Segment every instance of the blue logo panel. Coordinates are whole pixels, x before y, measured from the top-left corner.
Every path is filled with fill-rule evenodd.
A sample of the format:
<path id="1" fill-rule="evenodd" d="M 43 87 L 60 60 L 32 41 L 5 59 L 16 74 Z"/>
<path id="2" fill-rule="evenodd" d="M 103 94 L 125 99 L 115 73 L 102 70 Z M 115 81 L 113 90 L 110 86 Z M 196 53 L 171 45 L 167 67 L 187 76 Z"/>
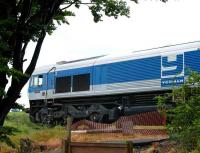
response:
<path id="1" fill-rule="evenodd" d="M 172 54 L 172 55 L 163 56 L 162 58 L 161 73 L 161 87 L 165 87 L 178 86 L 184 83 L 184 61 L 183 54 L 179 54 L 177 55 Z"/>
<path id="2" fill-rule="evenodd" d="M 167 56 L 163 57 L 162 58 L 162 68 L 163 66 L 162 73 L 162 77 L 173 75 L 174 75 L 174 76 L 182 73 L 183 69 L 183 54 L 178 54 L 180 55 L 176 55 L 176 60 L 172 61 L 169 61 L 168 57 Z M 170 69 L 171 68 L 173 69 Z M 169 69 L 171 70 L 168 70 Z"/>
<path id="3" fill-rule="evenodd" d="M 165 87 L 178 86 L 184 83 L 184 77 L 177 77 L 173 78 L 165 78 L 161 79 L 161 87 Z"/>

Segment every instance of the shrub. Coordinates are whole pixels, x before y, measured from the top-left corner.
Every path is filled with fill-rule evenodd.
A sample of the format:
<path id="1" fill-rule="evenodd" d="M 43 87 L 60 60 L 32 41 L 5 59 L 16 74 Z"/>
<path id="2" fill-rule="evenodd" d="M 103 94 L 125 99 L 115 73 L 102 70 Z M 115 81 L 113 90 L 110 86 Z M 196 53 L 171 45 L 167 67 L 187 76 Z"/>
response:
<path id="1" fill-rule="evenodd" d="M 4 126 L 6 127 L 0 127 L 0 142 L 3 142 L 10 146 L 14 148 L 15 146 L 15 145 L 11 140 L 9 136 L 10 136 L 14 135 L 18 132 L 20 131 L 15 128 L 11 127 Z"/>
<path id="2" fill-rule="evenodd" d="M 196 72 L 191 72 L 184 84 L 181 86 L 172 90 L 172 93 L 169 93 L 162 97 L 158 97 L 158 108 L 162 108 L 159 110 L 163 111 L 164 105 L 168 100 L 170 97 L 174 103 L 175 101 L 175 107 L 171 108 L 172 109 L 167 110 L 167 115 L 170 119 L 170 122 L 168 123 L 169 131 L 176 140 L 179 141 L 182 146 L 186 151 L 187 152 L 200 149 L 200 74 Z"/>

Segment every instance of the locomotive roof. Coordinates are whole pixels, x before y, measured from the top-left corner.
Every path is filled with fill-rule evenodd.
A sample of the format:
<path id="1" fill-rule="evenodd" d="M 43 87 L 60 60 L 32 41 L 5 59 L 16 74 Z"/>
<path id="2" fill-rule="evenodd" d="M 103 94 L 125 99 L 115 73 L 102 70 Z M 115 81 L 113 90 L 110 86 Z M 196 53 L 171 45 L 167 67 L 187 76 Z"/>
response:
<path id="1" fill-rule="evenodd" d="M 127 60 L 134 59 L 149 57 L 155 56 L 162 55 L 162 53 L 168 53 L 170 54 L 172 52 L 177 51 L 177 52 L 185 50 L 185 51 L 193 49 L 199 49 L 200 47 L 200 41 L 194 41 L 196 42 L 191 42 L 173 45 L 171 45 L 155 48 L 148 49 L 136 51 L 129 52 L 128 54 L 115 54 L 115 56 L 111 55 L 104 55 L 92 57 L 81 59 L 74 60 L 70 61 L 65 61 L 57 62 L 56 64 L 40 67 L 35 69 L 33 75 L 37 74 L 46 73 L 50 71 L 51 69 L 55 67 L 56 69 L 56 71 L 70 69 L 84 67 L 86 67 L 94 65 L 98 65 L 103 64 L 110 63 Z"/>

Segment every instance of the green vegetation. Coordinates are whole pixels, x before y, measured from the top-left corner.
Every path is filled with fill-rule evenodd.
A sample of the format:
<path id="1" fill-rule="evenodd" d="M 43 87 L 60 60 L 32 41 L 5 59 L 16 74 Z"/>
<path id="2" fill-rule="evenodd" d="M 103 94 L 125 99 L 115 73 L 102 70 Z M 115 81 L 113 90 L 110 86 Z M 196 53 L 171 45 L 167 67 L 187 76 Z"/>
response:
<path id="1" fill-rule="evenodd" d="M 172 93 L 167 94 L 163 97 L 158 97 L 158 107 L 162 110 L 164 110 L 162 106 L 164 104 L 168 101 L 169 98 L 174 100 L 175 104 L 176 104 L 175 108 L 173 108 L 167 111 L 167 114 L 169 119 L 169 123 L 168 125 L 171 136 L 179 142 L 184 152 L 189 153 L 187 152 L 199 153 L 200 151 L 200 74 L 196 72 L 192 72 L 190 76 L 188 78 L 184 85 L 183 85 L 179 88 L 175 88 L 172 92 Z"/>
<path id="2" fill-rule="evenodd" d="M 15 133 L 19 132 L 16 128 L 10 127 L 8 127 L 4 126 L 6 127 L 1 127 L 0 130 L 0 142 L 2 142 L 14 148 L 15 146 L 15 145 L 11 140 L 9 136 L 11 136 L 15 135 Z"/>
<path id="3" fill-rule="evenodd" d="M 19 148 L 20 138 L 29 138 L 34 141 L 40 143 L 46 142 L 50 140 L 57 140 L 65 137 L 67 133 L 66 132 L 65 128 L 60 126 L 57 126 L 53 128 L 50 128 L 35 124 L 30 121 L 29 118 L 28 114 L 24 112 L 10 112 L 7 117 L 5 123 L 5 129 L 7 129 L 10 131 L 5 131 L 5 134 L 6 132 L 11 141 L 12 147 L 14 146 L 17 148 Z M 9 147 L 5 144 L 6 142 L 9 146 L 10 144 L 11 143 L 7 143 L 5 140 L 3 144 L 1 140 L 0 144 L 8 148 Z M 8 135 L 10 132 L 12 134 Z M 13 128 L 8 128 L 8 127 L 12 127 Z M 6 134 L 4 135 L 5 137 L 6 135 Z M 14 132 L 13 130 L 14 128 Z"/>
<path id="4" fill-rule="evenodd" d="M 45 128 L 41 126 L 33 123 L 31 122 L 30 121 L 28 116 L 29 115 L 24 112 L 10 112 L 7 117 L 6 119 L 5 126 L 14 127 L 18 129 L 18 130 L 22 132 L 19 133 L 28 134 L 29 134 L 36 130 L 38 130 L 43 128 Z"/>

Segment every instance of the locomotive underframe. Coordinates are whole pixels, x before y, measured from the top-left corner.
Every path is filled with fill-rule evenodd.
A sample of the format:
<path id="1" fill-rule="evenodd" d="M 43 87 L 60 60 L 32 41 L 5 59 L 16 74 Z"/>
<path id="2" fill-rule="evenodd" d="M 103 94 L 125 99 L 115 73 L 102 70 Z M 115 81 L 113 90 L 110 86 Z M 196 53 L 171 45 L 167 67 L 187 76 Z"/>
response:
<path id="1" fill-rule="evenodd" d="M 125 115 L 132 115 L 138 113 L 144 112 L 153 111 L 157 109 L 156 105 L 156 101 L 155 97 L 159 95 L 163 95 L 165 93 L 170 91 L 156 91 L 152 92 L 136 93 L 123 94 L 111 95 L 93 96 L 89 97 L 63 98 L 58 99 L 36 100 L 30 100 L 30 117 L 32 121 L 36 122 L 50 125 L 55 124 L 65 124 L 65 121 L 68 115 L 72 116 L 75 120 L 86 119 L 84 118 L 91 120 L 99 122 L 111 122 L 117 120 L 120 116 Z"/>
<path id="2" fill-rule="evenodd" d="M 32 121 L 39 123 L 50 125 L 61 124 L 65 124 L 68 115 L 72 116 L 75 120 L 86 119 L 92 120 L 98 122 L 111 122 L 117 120 L 120 116 L 137 114 L 137 113 L 153 111 L 157 109 L 156 102 L 156 96 L 161 95 L 170 91 L 153 91 L 155 92 L 134 93 L 126 94 L 122 94 L 103 96 L 97 96 L 73 98 L 50 99 L 44 100 L 34 100 L 30 101 L 30 117 Z"/>

